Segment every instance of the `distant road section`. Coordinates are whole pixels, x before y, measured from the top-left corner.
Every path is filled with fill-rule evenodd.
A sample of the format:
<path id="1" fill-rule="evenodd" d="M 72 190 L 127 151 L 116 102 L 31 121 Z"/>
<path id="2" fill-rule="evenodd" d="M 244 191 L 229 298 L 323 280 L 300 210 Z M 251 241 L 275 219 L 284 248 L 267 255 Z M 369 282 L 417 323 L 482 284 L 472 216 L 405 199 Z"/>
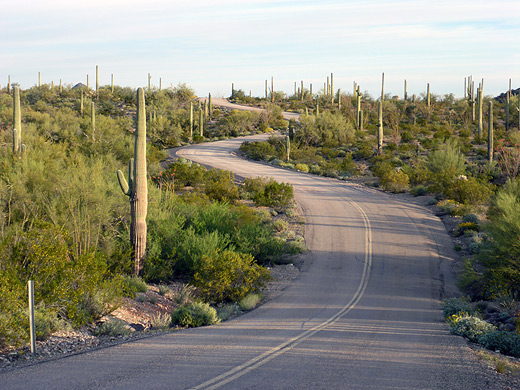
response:
<path id="1" fill-rule="evenodd" d="M 230 102 L 226 99 L 222 98 L 212 98 L 212 104 L 218 106 L 224 107 L 236 110 L 261 112 L 265 110 L 259 107 L 247 106 L 235 104 Z M 284 119 L 289 120 L 293 119 L 298 122 L 300 114 L 296 113 L 286 112 L 282 113 Z M 201 102 L 207 100 L 207 98 L 200 98 Z"/>

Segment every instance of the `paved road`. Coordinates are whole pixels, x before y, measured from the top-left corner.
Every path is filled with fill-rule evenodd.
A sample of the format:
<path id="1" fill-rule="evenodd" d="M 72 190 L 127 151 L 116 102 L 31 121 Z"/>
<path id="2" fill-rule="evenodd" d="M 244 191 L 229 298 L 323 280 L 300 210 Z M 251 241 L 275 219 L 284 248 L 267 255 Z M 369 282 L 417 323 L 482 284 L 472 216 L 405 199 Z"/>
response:
<path id="1" fill-rule="evenodd" d="M 250 106 L 246 106 L 235 104 L 230 102 L 226 99 L 222 98 L 212 98 L 212 105 L 225 107 L 236 110 L 248 111 L 261 112 L 264 110 L 259 107 Z M 289 120 L 293 119 L 298 121 L 299 115 L 300 114 L 288 112 L 282 112 L 284 119 Z M 202 101 L 206 101 L 208 98 L 198 98 Z"/>
<path id="2" fill-rule="evenodd" d="M 451 336 L 441 317 L 440 298 L 453 285 L 449 274 L 452 243 L 439 220 L 422 208 L 376 191 L 355 185 L 242 160 L 233 153 L 242 141 L 237 139 L 192 146 L 182 149 L 179 154 L 202 163 L 232 170 L 242 176 L 271 176 L 294 185 L 296 198 L 303 208 L 306 219 L 305 238 L 310 251 L 305 256 L 305 267 L 299 279 L 281 295 L 259 308 L 232 321 L 216 326 L 188 330 L 28 367 L 0 375 L 0 389 L 345 389 L 479 389 L 500 388 L 470 355 L 462 338 Z"/>

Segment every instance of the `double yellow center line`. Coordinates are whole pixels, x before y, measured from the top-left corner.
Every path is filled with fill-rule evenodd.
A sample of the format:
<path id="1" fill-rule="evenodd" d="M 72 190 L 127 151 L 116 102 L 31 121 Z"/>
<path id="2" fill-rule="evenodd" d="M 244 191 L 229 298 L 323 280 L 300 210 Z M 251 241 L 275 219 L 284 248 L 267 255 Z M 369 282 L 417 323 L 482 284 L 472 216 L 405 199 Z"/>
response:
<path id="1" fill-rule="evenodd" d="M 245 363 L 230 370 L 216 377 L 190 389 L 191 390 L 199 390 L 203 389 L 208 390 L 217 389 L 226 384 L 246 374 L 298 345 L 315 334 L 338 321 L 344 315 L 351 311 L 361 299 L 366 289 L 368 283 L 372 261 L 372 233 L 370 223 L 368 217 L 361 207 L 354 202 L 350 200 L 349 201 L 359 212 L 363 220 L 365 229 L 365 254 L 364 265 L 360 281 L 357 290 L 351 299 L 342 309 L 325 321 L 318 325 L 302 333 L 250 360 Z"/>

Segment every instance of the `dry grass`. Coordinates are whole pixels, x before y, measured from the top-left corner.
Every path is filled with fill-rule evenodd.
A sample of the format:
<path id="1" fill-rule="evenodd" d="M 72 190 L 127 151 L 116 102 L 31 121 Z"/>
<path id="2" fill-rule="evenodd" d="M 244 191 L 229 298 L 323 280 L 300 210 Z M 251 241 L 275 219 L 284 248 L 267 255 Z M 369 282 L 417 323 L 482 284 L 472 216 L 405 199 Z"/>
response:
<path id="1" fill-rule="evenodd" d="M 502 355 L 496 354 L 484 350 L 477 353 L 478 358 L 485 362 L 490 366 L 494 368 L 498 373 L 502 374 L 506 374 L 514 376 L 520 376 L 520 363 L 517 359 L 506 357 Z"/>

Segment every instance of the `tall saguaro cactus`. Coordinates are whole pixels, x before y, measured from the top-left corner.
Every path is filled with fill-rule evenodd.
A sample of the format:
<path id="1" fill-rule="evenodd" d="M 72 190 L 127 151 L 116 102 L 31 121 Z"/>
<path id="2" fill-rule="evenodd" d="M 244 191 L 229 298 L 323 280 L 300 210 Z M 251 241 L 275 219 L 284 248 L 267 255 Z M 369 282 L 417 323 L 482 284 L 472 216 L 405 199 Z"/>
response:
<path id="1" fill-rule="evenodd" d="M 286 161 L 289 162 L 290 160 L 290 136 L 288 135 L 286 135 Z"/>
<path id="2" fill-rule="evenodd" d="M 96 98 L 99 98 L 99 68 L 97 64 L 96 67 Z"/>
<path id="3" fill-rule="evenodd" d="M 482 137 L 483 125 L 483 84 L 481 84 L 478 89 L 477 91 L 478 105 L 478 135 L 479 141 Z"/>
<path id="4" fill-rule="evenodd" d="M 383 147 L 383 139 L 384 135 L 383 130 L 383 101 L 381 98 L 379 102 L 378 119 L 378 131 L 377 142 L 378 140 L 377 151 L 378 155 L 381 155 L 383 151 L 382 149 Z"/>
<path id="5" fill-rule="evenodd" d="M 22 134 L 21 123 L 21 116 L 20 95 L 18 86 L 14 86 L 13 89 L 13 154 L 21 158 L 25 147 L 21 141 Z"/>
<path id="6" fill-rule="evenodd" d="M 194 139 L 193 138 L 193 126 L 194 121 L 193 112 L 193 102 L 190 102 L 190 140 Z"/>
<path id="7" fill-rule="evenodd" d="M 135 134 L 134 158 L 129 161 L 129 182 L 126 181 L 123 173 L 119 169 L 117 172 L 119 183 L 122 190 L 125 195 L 129 196 L 130 201 L 131 215 L 130 238 L 133 251 L 133 270 L 135 275 L 139 275 L 143 267 L 146 249 L 147 227 L 146 220 L 148 200 L 147 187 L 146 143 L 146 115 L 144 89 L 138 87 L 137 94 L 137 124 Z"/>
<path id="8" fill-rule="evenodd" d="M 91 105 L 91 133 L 92 131 L 91 137 L 93 142 L 95 142 L 96 121 L 96 113 L 95 104 L 92 100 Z"/>
<path id="9" fill-rule="evenodd" d="M 488 159 L 490 163 L 493 161 L 493 102 L 491 99 L 489 102 L 488 127 Z"/>
<path id="10" fill-rule="evenodd" d="M 356 105 L 356 126 L 358 130 L 361 128 L 360 118 L 361 106 L 361 94 L 357 94 Z"/>

